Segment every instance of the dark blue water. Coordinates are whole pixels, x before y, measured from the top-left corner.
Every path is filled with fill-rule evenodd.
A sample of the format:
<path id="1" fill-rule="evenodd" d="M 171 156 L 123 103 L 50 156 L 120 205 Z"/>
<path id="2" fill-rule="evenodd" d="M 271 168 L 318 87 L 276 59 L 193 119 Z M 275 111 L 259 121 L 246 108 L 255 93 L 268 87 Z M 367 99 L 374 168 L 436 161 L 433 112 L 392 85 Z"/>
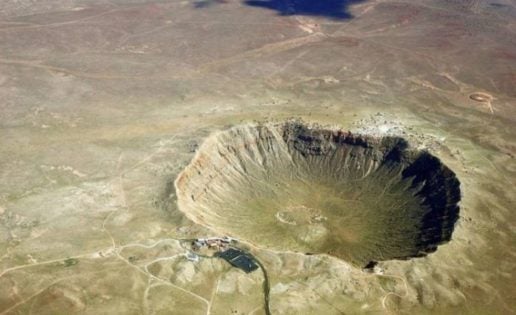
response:
<path id="1" fill-rule="evenodd" d="M 278 14 L 287 16 L 292 15 L 321 16 L 328 17 L 334 19 L 348 19 L 353 17 L 347 10 L 347 7 L 352 4 L 361 2 L 365 0 L 246 0 L 244 3 L 250 6 L 259 7 L 274 10 L 278 12 Z"/>
<path id="2" fill-rule="evenodd" d="M 366 0 L 244 0 L 243 3 L 249 6 L 277 11 L 276 12 L 280 15 L 287 16 L 293 15 L 320 16 L 335 19 L 349 19 L 353 17 L 348 11 L 348 6 L 355 3 L 362 2 Z M 194 6 L 197 8 L 206 8 L 218 4 L 222 4 L 226 2 L 225 0 L 199 0 L 194 2 Z"/>

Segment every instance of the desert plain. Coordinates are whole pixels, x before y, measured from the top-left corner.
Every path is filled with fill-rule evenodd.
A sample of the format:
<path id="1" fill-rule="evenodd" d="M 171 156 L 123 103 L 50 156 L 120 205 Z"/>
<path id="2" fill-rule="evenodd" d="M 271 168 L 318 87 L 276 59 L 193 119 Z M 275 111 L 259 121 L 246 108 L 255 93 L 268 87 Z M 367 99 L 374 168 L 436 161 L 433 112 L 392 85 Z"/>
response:
<path id="1" fill-rule="evenodd" d="M 516 314 L 516 2 L 508 0 L 422 1 L 373 0 L 369 1 L 286 1 L 10 0 L 0 2 L 0 314 Z M 374 254 L 374 268 L 369 268 L 346 249 L 336 253 L 317 243 L 329 217 L 311 205 L 320 189 L 303 178 L 303 190 L 288 196 L 305 201 L 274 210 L 276 193 L 298 181 L 279 176 L 292 166 L 287 163 L 263 174 L 258 167 L 268 160 L 248 158 L 263 177 L 239 177 L 238 185 L 227 180 L 211 187 L 200 168 L 192 188 L 214 192 L 209 199 L 197 199 L 179 181 L 203 155 L 217 163 L 226 157 L 222 150 L 206 150 L 221 135 L 236 145 L 219 147 L 246 156 L 256 142 L 230 139 L 232 130 L 256 130 L 257 126 L 278 126 L 286 123 L 376 138 L 403 138 L 410 150 L 431 154 L 453 172 L 460 184 L 460 201 L 448 238 L 427 254 L 383 256 L 382 245 Z M 238 237 L 240 246 L 258 260 L 263 268 L 247 273 L 216 257 L 190 257 L 189 239 L 229 236 Z M 359 219 L 341 220 L 333 226 L 352 243 L 360 238 L 360 223 L 372 219 L 375 228 L 389 230 L 404 218 L 396 215 L 376 221 L 369 205 L 385 192 L 371 186 L 368 202 L 360 205 L 372 214 Z M 278 184 L 278 190 L 269 187 L 259 204 L 246 198 L 270 183 Z M 323 142 L 318 135 L 308 154 L 320 154 Z M 274 226 L 280 226 L 277 233 L 261 241 Z M 395 238 L 376 236 L 375 241 L 399 239 L 400 231 Z M 338 150 L 337 142 L 330 142 L 327 150 Z M 224 175 L 226 167 L 209 168 Z M 354 253 L 360 253 L 361 243 L 354 243 Z M 299 238 L 287 233 L 299 228 Z M 268 148 L 279 148 L 296 149 L 282 144 Z M 225 204 L 233 215 L 225 218 Z M 297 158 L 289 152 L 285 160 Z M 281 179 L 268 181 L 272 174 Z"/>

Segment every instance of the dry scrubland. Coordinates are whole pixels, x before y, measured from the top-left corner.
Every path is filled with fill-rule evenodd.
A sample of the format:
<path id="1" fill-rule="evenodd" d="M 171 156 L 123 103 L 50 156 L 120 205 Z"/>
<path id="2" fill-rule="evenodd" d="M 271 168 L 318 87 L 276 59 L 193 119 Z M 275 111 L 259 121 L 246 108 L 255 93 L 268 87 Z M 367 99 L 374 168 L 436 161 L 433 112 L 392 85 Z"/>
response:
<path id="1" fill-rule="evenodd" d="M 28 1 L 1 1 L 0 7 L 0 314 L 265 314 L 261 271 L 247 274 L 214 257 L 189 262 L 182 240 L 226 233 L 242 238 L 243 244 L 265 267 L 270 281 L 270 310 L 274 314 L 516 314 L 516 216 L 514 209 L 516 202 L 516 9 L 513 1 L 409 1 L 352 1 L 341 15 L 312 14 L 295 5 L 282 14 L 271 4 L 240 1 Z M 442 239 L 430 242 L 425 252 L 451 236 L 451 240 L 424 257 L 399 260 L 381 258 L 410 257 L 420 254 L 420 216 L 407 217 L 375 203 L 379 199 L 390 205 L 419 204 L 404 182 L 389 186 L 405 165 L 383 169 L 371 161 L 365 164 L 390 176 L 374 177 L 375 172 L 350 172 L 344 177 L 324 158 L 309 162 L 285 142 L 273 140 L 271 148 L 282 148 L 275 159 L 236 158 L 253 153 L 256 138 L 241 135 L 258 126 L 278 126 L 294 117 L 309 125 L 377 139 L 399 136 L 408 142 L 407 156 L 425 150 L 442 162 L 460 180 L 460 207 L 452 233 L 447 223 Z M 226 176 L 239 184 L 222 180 L 206 188 L 207 194 L 192 203 L 190 191 L 202 189 L 207 176 L 219 166 L 192 171 L 182 190 L 179 174 L 187 174 L 201 154 L 208 152 L 206 167 L 221 162 L 221 152 L 202 151 L 221 136 L 250 144 L 250 149 L 228 153 L 230 168 Z M 354 185 L 338 191 L 331 182 L 319 181 L 317 189 L 306 182 L 321 170 L 340 183 L 367 174 L 363 189 L 376 198 L 365 198 L 357 213 L 341 221 L 356 222 L 351 230 L 344 227 L 327 196 L 335 196 L 335 208 L 346 197 L 359 198 Z M 365 273 L 360 266 L 373 258 L 384 274 Z M 248 188 L 248 173 L 255 177 L 258 191 Z M 258 160 L 277 165 L 264 173 Z M 307 142 L 308 153 L 326 146 L 313 145 Z M 289 182 L 283 173 L 304 178 Z M 258 211 L 271 212 L 268 217 L 256 217 Z M 307 198 L 322 193 L 324 198 Z"/>

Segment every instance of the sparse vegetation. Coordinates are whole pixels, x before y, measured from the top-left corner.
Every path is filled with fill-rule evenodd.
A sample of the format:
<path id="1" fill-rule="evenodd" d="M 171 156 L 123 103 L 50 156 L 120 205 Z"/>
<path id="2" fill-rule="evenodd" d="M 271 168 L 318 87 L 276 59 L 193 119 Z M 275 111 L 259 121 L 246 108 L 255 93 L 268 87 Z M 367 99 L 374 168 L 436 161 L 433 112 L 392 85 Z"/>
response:
<path id="1" fill-rule="evenodd" d="M 75 258 L 68 258 L 64 260 L 64 263 L 63 261 L 65 267 L 68 267 L 76 265 L 79 263 L 79 260 Z"/>

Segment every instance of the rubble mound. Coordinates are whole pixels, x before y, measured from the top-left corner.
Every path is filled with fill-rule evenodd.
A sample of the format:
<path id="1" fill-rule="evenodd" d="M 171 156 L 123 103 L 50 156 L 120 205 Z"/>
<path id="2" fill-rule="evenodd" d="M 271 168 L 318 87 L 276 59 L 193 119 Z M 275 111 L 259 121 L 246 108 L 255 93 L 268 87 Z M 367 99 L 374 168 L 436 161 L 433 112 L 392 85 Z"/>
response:
<path id="1" fill-rule="evenodd" d="M 406 141 L 398 137 L 378 137 L 361 135 L 305 124 L 296 120 L 283 123 L 243 125 L 212 135 L 203 144 L 192 161 L 175 181 L 179 207 L 190 219 L 223 235 L 228 235 L 263 247 L 284 251 L 293 251 L 314 254 L 329 254 L 361 267 L 372 261 L 409 258 L 423 256 L 436 250 L 438 245 L 450 240 L 459 212 L 460 184 L 454 173 L 437 158 L 426 151 L 410 149 Z"/>

